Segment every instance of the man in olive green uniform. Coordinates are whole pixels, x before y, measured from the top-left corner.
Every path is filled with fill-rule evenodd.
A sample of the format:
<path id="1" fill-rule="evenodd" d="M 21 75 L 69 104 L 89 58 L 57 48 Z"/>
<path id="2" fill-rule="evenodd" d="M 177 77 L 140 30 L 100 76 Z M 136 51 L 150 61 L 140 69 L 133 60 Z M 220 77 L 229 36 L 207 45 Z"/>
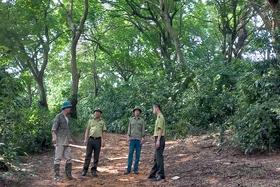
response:
<path id="1" fill-rule="evenodd" d="M 61 108 L 62 112 L 56 115 L 52 128 L 52 135 L 53 139 L 52 140 L 55 145 L 55 150 L 54 171 L 54 180 L 58 182 L 62 182 L 62 180 L 59 173 L 60 171 L 60 163 L 63 156 L 66 160 L 65 170 L 66 174 L 66 179 L 72 180 L 75 179 L 72 175 L 71 173 L 72 167 L 71 158 L 72 160 L 71 150 L 69 144 L 70 143 L 74 143 L 70 135 L 69 126 L 69 120 L 67 116 L 70 112 L 72 107 L 71 103 L 67 101 L 63 103 Z"/>
<path id="2" fill-rule="evenodd" d="M 94 160 L 93 165 L 91 169 L 92 175 L 97 178 L 97 169 L 99 158 L 99 157 L 101 146 L 101 144 L 103 148 L 105 146 L 106 134 L 106 126 L 105 122 L 101 117 L 102 111 L 99 109 L 95 109 L 94 112 L 94 118 L 90 119 L 87 123 L 87 126 L 85 134 L 85 138 L 84 142 L 87 146 L 86 150 L 86 154 L 82 174 L 82 176 L 85 176 L 88 170 L 92 155 L 92 151 L 94 150 Z"/>
<path id="3" fill-rule="evenodd" d="M 158 104 L 154 104 L 153 109 L 154 114 L 158 117 L 157 118 L 155 124 L 154 132 L 155 142 L 155 146 L 154 163 L 153 168 L 152 168 L 149 176 L 148 179 L 154 179 L 157 181 L 162 180 L 160 179 L 165 179 L 164 166 L 164 162 L 163 153 L 165 146 L 165 121 L 164 117 L 161 112 L 161 106 Z M 155 175 L 158 174 L 158 176 Z"/>
<path id="4" fill-rule="evenodd" d="M 140 107 L 136 107 L 133 109 L 134 117 L 130 118 L 129 121 L 127 137 L 127 141 L 129 144 L 129 151 L 128 156 L 127 169 L 124 173 L 124 174 L 128 174 L 131 172 L 131 168 L 132 164 L 134 150 L 136 150 L 136 152 L 134 164 L 134 173 L 136 174 L 140 173 L 138 172 L 138 168 L 140 157 L 141 149 L 144 142 L 145 130 L 145 122 L 140 116 L 141 111 Z"/>

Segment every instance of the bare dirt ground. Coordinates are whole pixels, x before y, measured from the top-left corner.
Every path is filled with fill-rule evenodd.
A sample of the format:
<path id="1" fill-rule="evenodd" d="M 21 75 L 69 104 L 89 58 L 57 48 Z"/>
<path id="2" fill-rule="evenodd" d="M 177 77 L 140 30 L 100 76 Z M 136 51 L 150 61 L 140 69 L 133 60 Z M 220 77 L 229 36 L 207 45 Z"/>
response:
<path id="1" fill-rule="evenodd" d="M 273 153 L 259 154 L 249 156 L 229 147 L 217 147 L 215 137 L 206 135 L 202 136 L 192 136 L 184 140 L 167 141 L 164 153 L 166 178 L 165 180 L 159 181 L 148 180 L 147 177 L 152 166 L 154 149 L 153 142 L 153 137 L 147 137 L 142 149 L 138 175 L 132 173 L 128 175 L 123 174 L 126 168 L 128 147 L 125 135 L 113 134 L 108 134 L 107 137 L 106 147 L 101 150 L 98 172 L 99 177 L 92 177 L 89 171 L 86 176 L 81 176 L 85 153 L 85 147 L 83 144 L 83 136 L 75 137 L 75 145 L 72 145 L 73 163 L 72 175 L 77 179 L 74 181 L 65 181 L 62 183 L 58 183 L 53 180 L 53 162 L 54 150 L 42 154 L 29 156 L 21 160 L 23 168 L 15 175 L 8 172 L 0 172 L 0 187 L 4 186 L 11 187 L 15 186 L 30 187 L 54 187 L 58 186 L 67 187 L 88 187 L 92 186 L 101 187 L 123 187 L 146 186 L 181 187 L 196 186 L 203 187 L 216 186 L 235 187 L 240 186 L 257 187 L 261 186 L 266 187 L 280 186 L 280 177 L 279 150 Z M 62 177 L 64 177 L 64 162 L 61 166 L 61 171 Z M 177 180 L 173 180 L 174 175 L 181 178 Z"/>

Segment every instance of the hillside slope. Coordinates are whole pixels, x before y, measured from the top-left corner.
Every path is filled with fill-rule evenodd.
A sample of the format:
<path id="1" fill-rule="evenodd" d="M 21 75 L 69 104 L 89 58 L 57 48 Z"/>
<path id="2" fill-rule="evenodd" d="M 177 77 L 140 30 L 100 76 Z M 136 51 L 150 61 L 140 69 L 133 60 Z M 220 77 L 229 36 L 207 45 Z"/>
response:
<path id="1" fill-rule="evenodd" d="M 216 142 L 214 137 L 206 136 L 192 136 L 185 140 L 167 141 L 164 154 L 165 164 L 166 179 L 158 182 L 147 179 L 153 163 L 153 155 L 154 151 L 153 142 L 153 137 L 147 137 L 141 155 L 138 175 L 132 173 L 128 175 L 122 175 L 126 167 L 128 147 L 125 135 L 113 134 L 108 134 L 107 137 L 106 147 L 101 150 L 98 172 L 99 176 L 94 178 L 91 176 L 90 172 L 85 176 L 81 176 L 85 153 L 85 147 L 83 144 L 83 136 L 74 138 L 75 142 L 72 146 L 73 162 L 73 169 L 72 173 L 76 180 L 74 181 L 64 181 L 64 183 L 58 183 L 53 180 L 53 161 L 54 151 L 47 152 L 43 154 L 26 157 L 22 162 L 23 168 L 20 175 L 12 175 L 8 172 L 1 172 L 2 176 L 2 180 L 0 180 L 0 186 L 45 187 L 65 186 L 70 187 L 88 187 L 92 186 L 103 187 L 114 187 L 153 186 L 172 186 L 176 187 L 199 186 L 199 187 L 206 186 L 270 186 L 280 186 L 280 173 L 279 156 L 277 152 L 270 154 L 247 156 L 229 147 L 216 148 Z M 64 170 L 64 161 L 61 165 L 61 171 L 62 177 L 65 177 Z M 172 180 L 173 176 L 180 176 L 179 180 Z"/>

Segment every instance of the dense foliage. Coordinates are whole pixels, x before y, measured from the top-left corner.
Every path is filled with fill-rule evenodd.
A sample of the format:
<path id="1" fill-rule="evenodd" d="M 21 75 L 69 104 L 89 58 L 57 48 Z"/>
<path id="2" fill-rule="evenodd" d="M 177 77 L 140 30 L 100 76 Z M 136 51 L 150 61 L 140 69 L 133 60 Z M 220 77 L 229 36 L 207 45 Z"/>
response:
<path id="1" fill-rule="evenodd" d="M 249 153 L 255 150 L 272 151 L 280 142 L 280 130 L 279 91 L 280 83 L 278 27 L 267 22 L 271 20 L 277 22 L 273 6 L 267 2 L 260 6 L 264 2 L 238 0 L 228 1 L 175 1 L 171 0 L 149 1 L 144 2 L 135 0 L 103 1 L 89 2 L 88 8 L 86 1 L 51 1 L 47 0 L 39 1 L 7 0 L 0 3 L 1 30 L 0 43 L 1 68 L 0 81 L 0 109 L 0 158 L 7 162 L 13 160 L 16 156 L 40 152 L 52 146 L 50 132 L 54 116 L 59 112 L 61 103 L 66 100 L 74 101 L 75 110 L 72 115 L 71 130 L 73 134 L 84 131 L 87 120 L 92 117 L 94 108 L 100 107 L 103 111 L 103 117 L 106 121 L 109 132 L 126 133 L 128 118 L 133 115 L 132 110 L 134 106 L 142 106 L 142 117 L 147 121 L 147 134 L 152 133 L 155 117 L 151 110 L 154 103 L 161 103 L 167 124 L 167 136 L 178 138 L 192 134 L 211 133 L 218 133 L 220 138 L 219 146 L 227 142 Z M 74 44 L 74 37 L 82 33 L 78 43 Z M 230 131 L 232 136 L 225 136 L 225 131 Z M 85 25 L 78 22 L 86 17 Z M 78 83 L 78 88 L 72 85 Z"/>

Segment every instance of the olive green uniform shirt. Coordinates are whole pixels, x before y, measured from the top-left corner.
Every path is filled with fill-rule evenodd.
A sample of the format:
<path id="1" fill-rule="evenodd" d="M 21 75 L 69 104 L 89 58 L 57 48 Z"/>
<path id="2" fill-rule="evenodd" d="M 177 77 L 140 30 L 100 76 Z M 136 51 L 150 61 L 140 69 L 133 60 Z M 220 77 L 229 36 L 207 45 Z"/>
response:
<path id="1" fill-rule="evenodd" d="M 165 136 L 165 121 L 164 116 L 160 113 L 157 117 L 155 124 L 154 132 L 154 136 L 158 136 L 158 132 L 159 128 L 162 129 L 162 136 Z"/>
<path id="2" fill-rule="evenodd" d="M 67 146 L 69 145 L 69 141 L 71 138 L 69 128 L 69 120 L 66 115 L 65 117 L 62 112 L 58 114 L 57 114 L 55 118 L 54 117 L 54 122 L 52 126 L 52 131 L 56 131 L 57 142 L 56 145 L 60 145 Z M 67 117 L 67 121 L 66 119 Z"/>
<path id="3" fill-rule="evenodd" d="M 137 120 L 136 117 L 133 117 L 129 119 L 128 132 L 129 137 L 130 135 L 130 139 L 132 139 L 141 140 L 144 135 L 145 137 L 145 122 L 140 116 Z"/>
<path id="4" fill-rule="evenodd" d="M 87 122 L 87 127 L 89 130 L 89 136 L 96 138 L 102 137 L 102 132 L 107 130 L 106 125 L 104 120 L 100 118 L 100 119 L 96 120 L 98 119 L 93 118 L 91 119 Z"/>

